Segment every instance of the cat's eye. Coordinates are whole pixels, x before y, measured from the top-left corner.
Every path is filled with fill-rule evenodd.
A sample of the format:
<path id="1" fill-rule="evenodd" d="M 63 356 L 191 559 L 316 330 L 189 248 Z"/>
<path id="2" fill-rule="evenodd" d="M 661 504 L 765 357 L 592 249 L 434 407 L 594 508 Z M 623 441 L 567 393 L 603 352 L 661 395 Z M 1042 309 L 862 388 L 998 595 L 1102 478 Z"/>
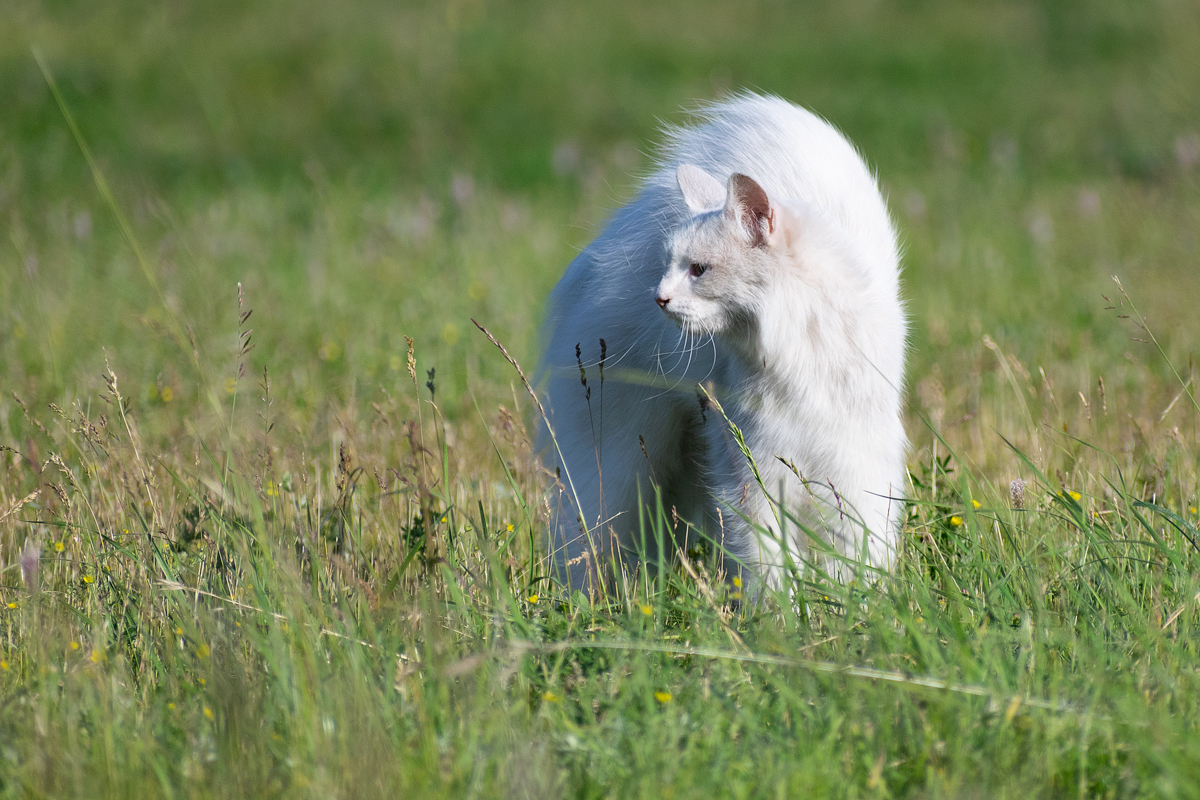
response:
<path id="1" fill-rule="evenodd" d="M 699 277 L 705 273 L 710 268 L 708 264 L 693 262 L 690 266 L 690 274 L 694 277 Z"/>

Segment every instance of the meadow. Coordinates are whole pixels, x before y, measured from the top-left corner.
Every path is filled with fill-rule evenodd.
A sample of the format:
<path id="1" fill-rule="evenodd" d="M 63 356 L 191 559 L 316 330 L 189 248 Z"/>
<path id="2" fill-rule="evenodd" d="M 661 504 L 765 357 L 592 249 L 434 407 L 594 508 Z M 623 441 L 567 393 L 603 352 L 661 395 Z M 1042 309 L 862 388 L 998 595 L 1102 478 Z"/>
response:
<path id="1" fill-rule="evenodd" d="M 869 0 L 579 4 L 505 0 L 161 3 L 0 0 L 0 628 L 0 797 L 1200 797 L 1200 406 L 1196 394 L 1200 301 L 1200 8 L 1190 2 Z M 543 553 L 553 486 L 530 446 L 536 411 L 520 375 L 472 321 L 478 321 L 532 375 L 544 297 L 650 164 L 659 125 L 687 121 L 686 108 L 743 87 L 776 93 L 816 110 L 848 134 L 877 171 L 904 241 L 904 290 L 912 327 L 908 393 L 910 500 L 896 574 L 874 586 L 801 582 L 786 595 L 739 606 L 701 553 L 637 570 L 605 597 L 571 596 L 553 582 Z"/>

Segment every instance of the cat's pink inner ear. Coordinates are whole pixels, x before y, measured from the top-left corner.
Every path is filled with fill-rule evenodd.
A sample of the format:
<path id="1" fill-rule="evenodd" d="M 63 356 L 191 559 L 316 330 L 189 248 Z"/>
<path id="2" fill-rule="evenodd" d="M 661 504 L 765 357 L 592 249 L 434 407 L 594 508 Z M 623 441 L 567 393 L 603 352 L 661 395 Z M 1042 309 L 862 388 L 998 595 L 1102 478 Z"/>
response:
<path id="1" fill-rule="evenodd" d="M 682 164 L 677 171 L 677 178 L 681 192 L 693 215 L 719 209 L 726 203 L 726 189 L 718 180 L 697 166 L 690 164 Z"/>
<path id="2" fill-rule="evenodd" d="M 765 190 L 753 179 L 741 173 L 735 173 L 730 177 L 727 192 L 729 201 L 726 207 L 744 229 L 750 237 L 752 246 L 760 246 L 766 243 L 768 235 L 774 232 L 776 225 L 776 216 Z"/>

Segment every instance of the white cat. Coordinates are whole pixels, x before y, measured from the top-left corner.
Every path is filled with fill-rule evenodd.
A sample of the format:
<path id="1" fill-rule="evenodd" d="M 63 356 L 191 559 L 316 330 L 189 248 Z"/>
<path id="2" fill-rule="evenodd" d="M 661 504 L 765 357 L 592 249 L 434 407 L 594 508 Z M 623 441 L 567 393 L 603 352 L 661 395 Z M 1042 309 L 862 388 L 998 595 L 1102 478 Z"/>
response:
<path id="1" fill-rule="evenodd" d="M 808 562 L 844 581 L 862 573 L 869 580 L 895 563 L 905 480 L 906 435 L 900 418 L 907 325 L 900 297 L 897 237 L 875 179 L 854 149 L 830 124 L 783 99 L 746 94 L 703 110 L 700 126 L 668 131 L 664 155 L 634 201 L 617 212 L 600 236 L 573 261 L 551 295 L 542 368 L 554 437 L 543 426 L 538 442 L 547 465 L 561 476 L 560 504 L 551 546 L 559 577 L 572 588 L 590 590 L 617 554 L 655 558 L 650 508 L 660 492 L 675 537 L 666 547 L 690 546 L 698 535 L 714 540 L 727 555 L 726 568 L 780 584 L 786 564 Z M 725 420 L 699 388 L 707 387 L 742 433 L 760 473 L 757 479 Z M 831 547 L 814 547 L 810 531 Z"/>

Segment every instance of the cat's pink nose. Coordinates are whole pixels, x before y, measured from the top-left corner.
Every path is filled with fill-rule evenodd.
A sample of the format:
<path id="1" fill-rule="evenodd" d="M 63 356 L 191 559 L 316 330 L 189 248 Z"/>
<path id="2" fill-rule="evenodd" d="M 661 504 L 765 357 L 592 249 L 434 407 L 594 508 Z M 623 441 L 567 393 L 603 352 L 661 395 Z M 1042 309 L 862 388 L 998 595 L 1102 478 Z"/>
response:
<path id="1" fill-rule="evenodd" d="M 671 299 L 658 296 L 657 295 L 655 299 L 660 308 L 665 310 Z"/>

